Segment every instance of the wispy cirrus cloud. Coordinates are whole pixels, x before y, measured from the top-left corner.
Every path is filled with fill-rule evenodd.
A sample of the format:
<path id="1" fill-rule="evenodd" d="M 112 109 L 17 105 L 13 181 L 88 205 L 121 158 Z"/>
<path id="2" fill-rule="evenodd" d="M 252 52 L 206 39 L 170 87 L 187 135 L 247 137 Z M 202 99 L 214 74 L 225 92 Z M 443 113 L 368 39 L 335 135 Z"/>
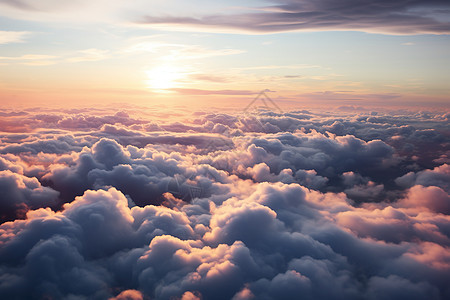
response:
<path id="1" fill-rule="evenodd" d="M 0 63 L 3 64 L 9 64 L 13 62 L 16 63 L 27 65 L 34 65 L 38 66 L 55 64 L 56 62 L 57 57 L 52 55 L 32 54 L 24 54 L 26 55 L 18 56 L 6 56 L 0 57 Z"/>
<path id="2" fill-rule="evenodd" d="M 180 31 L 179 25 L 187 26 L 192 29 L 207 30 L 234 31 L 254 33 L 268 33 L 290 31 L 348 30 L 379 33 L 398 34 L 421 34 L 425 33 L 440 34 L 450 34 L 450 21 L 447 16 L 450 6 L 449 1 L 439 0 L 423 2 L 419 0 L 409 1 L 365 1 L 347 0 L 338 2 L 330 0 L 315 1 L 307 0 L 279 0 L 275 5 L 263 7 L 250 13 L 237 13 L 227 14 L 219 13 L 195 17 L 178 15 L 166 16 L 148 14 L 136 20 L 136 23 L 143 24 L 168 26 Z"/>
<path id="3" fill-rule="evenodd" d="M 24 31 L 0 31 L 0 44 L 20 43 L 25 41 L 24 40 L 29 34 L 30 36 L 30 32 Z"/>
<path id="4" fill-rule="evenodd" d="M 161 41 L 145 41 L 133 44 L 123 49 L 121 53 L 129 54 L 150 52 L 151 53 L 164 54 L 164 56 L 170 56 L 170 58 L 195 59 L 205 58 L 212 57 L 234 55 L 243 53 L 247 52 L 243 50 L 227 48 L 221 49 L 214 49 L 206 48 L 200 45 L 186 44 L 169 43 Z"/>
<path id="5" fill-rule="evenodd" d="M 256 91 L 244 90 L 212 90 L 181 88 L 173 88 L 169 90 L 172 91 L 182 94 L 187 95 L 254 95 Z"/>
<path id="6" fill-rule="evenodd" d="M 19 56 L 0 56 L 0 63 L 3 64 L 13 64 L 11 63 L 19 64 L 37 66 L 48 65 L 67 62 L 73 63 L 98 61 L 110 58 L 110 51 L 106 50 L 92 48 L 90 49 L 80 50 L 76 52 L 67 54 L 64 56 L 60 56 L 44 54 L 26 54 Z"/>
<path id="7" fill-rule="evenodd" d="M 27 1 L 17 0 L 1 0 L 0 3 L 0 4 L 4 4 L 4 5 L 25 10 L 32 10 L 36 9 Z"/>
<path id="8" fill-rule="evenodd" d="M 109 51 L 107 50 L 96 49 L 92 48 L 93 49 L 87 49 L 78 51 L 77 56 L 72 57 L 67 59 L 70 62 L 76 62 L 93 61 L 97 61 L 107 59 L 109 56 Z"/>
<path id="9" fill-rule="evenodd" d="M 196 0 L 193 5 L 196 9 L 188 8 L 184 1 L 173 1 L 169 3 L 153 3 L 149 5 L 147 1 L 139 0 L 135 1 L 132 8 L 121 1 L 100 1 L 90 2 L 82 0 L 67 2 L 46 0 L 38 3 L 27 0 L 3 0 L 0 4 L 4 10 L 4 15 L 10 14 L 19 19 L 46 20 L 51 12 L 59 12 L 50 18 L 63 22 L 69 20 L 75 22 L 80 19 L 79 13 L 83 12 L 83 20 L 98 21 L 140 25 L 150 25 L 154 28 L 159 26 L 165 29 L 221 32 L 268 33 L 292 31 L 350 30 L 376 33 L 399 34 L 450 34 L 449 2 L 444 0 L 420 1 L 422 0 L 380 1 L 366 1 L 346 0 L 342 1 L 324 0 L 319 1 L 307 0 L 281 0 L 245 2 L 238 7 L 229 2 L 217 1 L 212 4 Z"/>

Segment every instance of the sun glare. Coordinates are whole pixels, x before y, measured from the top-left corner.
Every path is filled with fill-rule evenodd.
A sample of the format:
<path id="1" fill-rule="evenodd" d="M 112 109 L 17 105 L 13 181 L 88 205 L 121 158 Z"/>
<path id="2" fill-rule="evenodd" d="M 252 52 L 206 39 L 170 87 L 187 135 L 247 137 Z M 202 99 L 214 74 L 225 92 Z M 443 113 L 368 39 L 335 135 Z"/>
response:
<path id="1" fill-rule="evenodd" d="M 165 66 L 160 66 L 146 71 L 147 79 L 146 83 L 149 88 L 157 90 L 167 90 L 173 88 L 177 85 L 177 80 L 181 79 L 181 75 L 180 70 L 172 66 L 163 65 Z"/>

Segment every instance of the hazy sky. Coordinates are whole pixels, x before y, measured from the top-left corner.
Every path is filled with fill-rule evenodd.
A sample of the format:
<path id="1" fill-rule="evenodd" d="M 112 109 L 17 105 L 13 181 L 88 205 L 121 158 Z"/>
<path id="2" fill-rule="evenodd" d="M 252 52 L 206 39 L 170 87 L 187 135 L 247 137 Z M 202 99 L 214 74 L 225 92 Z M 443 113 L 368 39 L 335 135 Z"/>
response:
<path id="1" fill-rule="evenodd" d="M 100 0 L 96 1 L 16 0 L 0 0 L 0 95 L 2 103 L 7 105 L 53 103 L 89 103 L 93 101 L 112 101 L 144 104 L 164 99 L 212 100 L 214 104 L 229 99 L 247 99 L 263 89 L 274 91 L 271 95 L 281 101 L 324 104 L 444 106 L 449 104 L 450 60 L 450 3 L 446 1 L 334 1 L 330 0 L 314 1 L 277 0 L 269 1 L 138 1 Z"/>

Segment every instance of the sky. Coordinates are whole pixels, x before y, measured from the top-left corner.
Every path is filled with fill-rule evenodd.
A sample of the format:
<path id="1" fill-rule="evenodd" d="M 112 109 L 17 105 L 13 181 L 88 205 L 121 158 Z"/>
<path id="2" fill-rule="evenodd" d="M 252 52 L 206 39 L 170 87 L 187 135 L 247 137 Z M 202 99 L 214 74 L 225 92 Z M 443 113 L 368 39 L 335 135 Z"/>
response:
<path id="1" fill-rule="evenodd" d="M 180 101 L 188 102 L 195 106 L 207 105 L 212 102 L 216 105 L 229 101 L 241 102 L 263 90 L 272 90 L 271 96 L 286 104 L 319 105 L 331 106 L 344 104 L 431 107 L 447 106 L 449 102 L 450 58 L 450 21 L 447 1 L 318 1 L 149 1 L 137 0 L 131 5 L 125 1 L 54 1 L 0 0 L 0 97 L 4 105 L 38 105 L 42 102 L 53 105 L 123 102 L 142 105 Z"/>
<path id="2" fill-rule="evenodd" d="M 315 0 L 232 1 L 0 0 L 0 299 L 133 300 L 285 300 L 297 299 L 320 300 L 437 300 L 450 299 L 450 90 L 450 1 L 421 1 Z"/>

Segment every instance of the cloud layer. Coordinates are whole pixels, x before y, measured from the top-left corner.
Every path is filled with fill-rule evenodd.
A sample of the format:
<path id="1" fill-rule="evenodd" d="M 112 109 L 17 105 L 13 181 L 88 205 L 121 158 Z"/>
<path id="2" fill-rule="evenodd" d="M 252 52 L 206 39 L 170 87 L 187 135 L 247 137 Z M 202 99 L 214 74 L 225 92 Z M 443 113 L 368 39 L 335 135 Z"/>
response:
<path id="1" fill-rule="evenodd" d="M 29 0 L 9 0 L 0 2 L 6 14 L 21 18 L 44 21 L 47 17 L 57 21 L 97 21 L 141 24 L 158 25 L 174 30 L 186 30 L 186 29 L 233 32 L 267 33 L 293 31 L 346 30 L 393 34 L 449 34 L 450 28 L 448 17 L 449 3 L 444 0 L 423 1 L 419 0 L 385 1 L 363 1 L 347 0 L 341 1 L 323 0 L 319 1 L 305 0 L 282 0 L 241 2 L 217 1 L 213 4 L 202 1 L 192 1 L 192 7 L 188 7 L 183 1 L 172 1 L 168 3 L 153 3 L 149 6 L 148 2 L 143 0 L 135 1 L 132 8 L 121 1 L 98 1 L 94 3 L 84 0 L 65 2 L 49 0 L 37 2 Z M 83 18 L 80 18 L 79 12 L 84 12 Z"/>
<path id="2" fill-rule="evenodd" d="M 279 0 L 275 5 L 261 7 L 252 12 L 208 15 L 195 18 L 184 16 L 148 16 L 141 19 L 139 23 L 175 25 L 214 29 L 246 31 L 256 33 L 268 33 L 289 31 L 348 30 L 380 33 L 401 34 L 421 34 L 425 33 L 446 34 L 450 33 L 450 24 L 447 16 L 450 4 L 446 1 L 440 0 L 423 2 L 419 0 L 411 1 L 360 1 L 350 0 L 340 1 L 324 0 L 320 1 L 302 0 Z"/>
<path id="3" fill-rule="evenodd" d="M 295 299 L 301 296 L 307 299 L 442 299 L 450 297 L 447 279 L 450 275 L 450 246 L 449 147 L 448 113 L 394 111 L 386 112 L 348 111 L 348 106 L 334 112 L 288 111 L 263 109 L 249 110 L 245 113 L 226 113 L 198 112 L 184 117 L 191 121 L 160 122 L 136 113 L 81 110 L 52 110 L 1 111 L 3 131 L 0 135 L 0 279 L 0 297 L 31 299 Z"/>

